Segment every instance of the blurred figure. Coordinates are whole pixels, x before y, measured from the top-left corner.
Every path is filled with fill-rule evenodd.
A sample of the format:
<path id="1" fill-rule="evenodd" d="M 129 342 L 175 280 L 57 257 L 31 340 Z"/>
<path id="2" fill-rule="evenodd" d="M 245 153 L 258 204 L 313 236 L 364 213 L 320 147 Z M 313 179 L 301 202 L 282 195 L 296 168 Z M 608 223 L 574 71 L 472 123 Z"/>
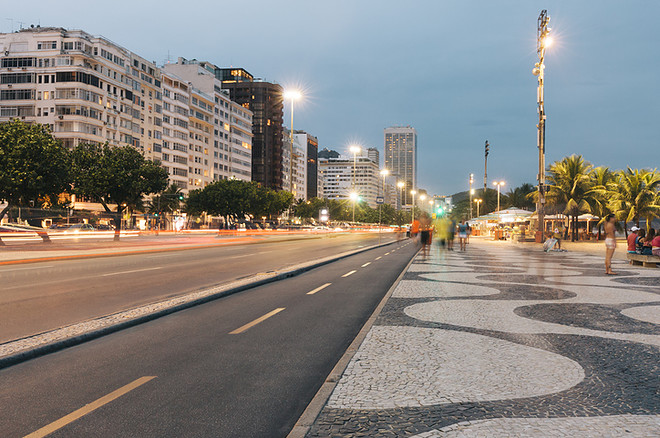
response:
<path id="1" fill-rule="evenodd" d="M 420 232 L 422 247 L 422 251 L 424 255 L 428 255 L 429 250 L 431 242 L 432 228 L 431 220 L 427 213 L 423 213 L 421 216 L 419 221 L 420 225 Z"/>
<path id="2" fill-rule="evenodd" d="M 616 220 L 615 215 L 611 214 L 606 217 L 605 227 L 604 225 L 606 236 L 605 240 L 606 252 L 605 259 L 606 275 L 618 275 L 612 271 L 611 266 L 611 261 L 616 248 L 615 227 Z"/>
<path id="3" fill-rule="evenodd" d="M 466 251 L 467 239 L 467 229 L 468 227 L 465 220 L 463 219 L 458 226 L 458 233 L 459 237 L 460 251 Z"/>

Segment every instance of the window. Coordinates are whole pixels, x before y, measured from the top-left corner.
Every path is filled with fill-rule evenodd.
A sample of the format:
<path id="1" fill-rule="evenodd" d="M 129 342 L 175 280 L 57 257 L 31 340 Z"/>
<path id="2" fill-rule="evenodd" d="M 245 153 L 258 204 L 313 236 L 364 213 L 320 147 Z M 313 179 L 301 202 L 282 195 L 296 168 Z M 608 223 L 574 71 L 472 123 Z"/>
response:
<path id="1" fill-rule="evenodd" d="M 0 90 L 0 100 L 34 100 L 35 96 L 34 90 L 28 89 L 14 89 L 12 90 Z"/>
<path id="2" fill-rule="evenodd" d="M 3 68 L 27 67 L 36 66 L 36 58 L 3 58 L 1 64 Z"/>
<path id="3" fill-rule="evenodd" d="M 41 41 L 37 43 L 37 50 L 52 50 L 57 48 L 57 42 L 55 41 Z"/>
<path id="4" fill-rule="evenodd" d="M 9 73 L 0 75 L 0 83 L 5 84 L 35 83 L 35 75 L 32 73 Z"/>

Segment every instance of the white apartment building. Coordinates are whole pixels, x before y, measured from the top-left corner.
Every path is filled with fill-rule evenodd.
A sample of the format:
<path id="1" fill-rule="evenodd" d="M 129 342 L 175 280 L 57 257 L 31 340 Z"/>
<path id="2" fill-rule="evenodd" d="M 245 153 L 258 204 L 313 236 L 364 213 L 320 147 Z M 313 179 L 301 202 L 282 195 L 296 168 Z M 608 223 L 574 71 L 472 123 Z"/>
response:
<path id="1" fill-rule="evenodd" d="M 300 199 L 307 200 L 307 147 L 306 136 L 302 136 L 298 134 L 294 134 L 293 139 L 293 150 L 294 154 L 293 159 L 293 174 L 292 178 L 293 184 L 292 192 L 294 195 L 294 199 L 298 200 Z"/>
<path id="2" fill-rule="evenodd" d="M 81 30 L 36 27 L 9 34 L 0 34 L 0 121 L 17 118 L 49 125 L 55 137 L 60 139 L 69 148 L 81 143 L 131 145 L 142 151 L 148 159 L 161 159 L 161 127 L 160 129 L 162 103 L 160 70 L 152 63 L 102 37 L 93 36 Z"/>
<path id="3" fill-rule="evenodd" d="M 217 67 L 207 62 L 188 61 L 180 57 L 176 64 L 166 64 L 163 68 L 164 73 L 187 82 L 191 89 L 190 106 L 190 120 L 191 130 L 189 158 L 193 160 L 188 169 L 193 173 L 189 179 L 196 186 L 203 186 L 214 180 L 233 178 L 251 181 L 252 121 L 252 112 L 230 100 L 228 91 L 221 88 L 221 81 L 217 79 L 214 73 Z"/>
<path id="4" fill-rule="evenodd" d="M 377 206 L 376 199 L 380 193 L 380 187 L 382 183 L 378 165 L 373 161 L 366 157 L 357 157 L 357 162 L 355 166 L 353 158 L 341 158 L 319 159 L 319 172 L 322 176 L 323 180 L 323 198 L 330 199 L 348 200 L 353 189 L 353 182 L 355 176 L 355 192 L 373 208 Z"/>

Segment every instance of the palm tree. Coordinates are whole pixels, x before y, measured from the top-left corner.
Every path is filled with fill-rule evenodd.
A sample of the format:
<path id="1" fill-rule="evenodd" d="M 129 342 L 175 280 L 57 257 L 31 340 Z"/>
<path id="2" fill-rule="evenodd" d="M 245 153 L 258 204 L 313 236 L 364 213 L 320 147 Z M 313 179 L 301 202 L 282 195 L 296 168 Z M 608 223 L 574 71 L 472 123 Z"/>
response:
<path id="1" fill-rule="evenodd" d="M 616 174 L 607 167 L 603 167 L 602 166 L 593 169 L 589 176 L 590 176 L 592 187 L 587 193 L 587 197 L 586 199 L 590 206 L 590 209 L 593 214 L 599 217 L 598 228 L 598 239 L 600 239 L 602 226 L 607 215 L 611 213 L 611 211 L 608 206 L 609 200 L 608 189 L 608 185 L 615 181 Z"/>
<path id="2" fill-rule="evenodd" d="M 657 191 L 660 187 L 660 173 L 656 170 L 632 169 L 628 167 L 627 170 L 618 172 L 616 180 L 607 185 L 610 200 L 608 206 L 614 213 L 618 219 L 627 222 L 634 221 L 639 228 L 640 219 L 645 217 L 647 224 L 647 230 L 650 226 L 651 220 L 655 217 L 660 217 L 660 205 L 658 202 L 658 193 Z"/>
<path id="3" fill-rule="evenodd" d="M 504 202 L 505 208 L 514 207 L 533 210 L 535 206 L 533 201 L 530 197 L 530 194 L 534 192 L 537 189 L 534 186 L 528 183 L 525 183 L 520 186 L 510 190 L 504 197 Z"/>
<path id="4" fill-rule="evenodd" d="M 577 224 L 578 216 L 582 213 L 591 211 L 589 203 L 587 201 L 588 193 L 592 188 L 592 182 L 589 176 L 593 167 L 589 162 L 585 161 L 581 155 L 571 155 L 570 157 L 566 157 L 560 161 L 553 163 L 549 168 L 547 201 L 551 204 L 563 209 L 563 212 L 571 218 L 572 241 L 577 240 Z"/>

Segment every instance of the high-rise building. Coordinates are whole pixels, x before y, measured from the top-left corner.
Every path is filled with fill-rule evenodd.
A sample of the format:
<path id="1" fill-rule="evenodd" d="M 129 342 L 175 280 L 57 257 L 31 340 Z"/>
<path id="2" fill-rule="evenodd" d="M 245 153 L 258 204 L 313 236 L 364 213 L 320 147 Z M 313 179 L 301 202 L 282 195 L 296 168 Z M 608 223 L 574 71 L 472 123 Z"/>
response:
<path id="1" fill-rule="evenodd" d="M 367 158 L 368 158 L 373 161 L 380 166 L 380 159 L 379 152 L 377 148 L 367 148 Z"/>
<path id="2" fill-rule="evenodd" d="M 357 157 L 356 163 L 353 158 L 345 158 L 323 159 L 319 160 L 319 167 L 323 180 L 323 197 L 329 199 L 348 200 L 353 190 L 373 208 L 377 206 L 376 199 L 380 194 L 382 184 L 378 166 L 376 163 L 366 157 Z"/>
<path id="3" fill-rule="evenodd" d="M 216 66 L 207 62 L 190 61 L 180 57 L 176 63 L 166 64 L 163 68 L 163 74 L 188 84 L 190 98 L 188 103 L 190 139 L 189 156 L 190 160 L 189 169 L 193 173 L 189 179 L 191 186 L 203 186 L 212 181 L 230 178 L 245 180 L 251 180 L 252 124 L 252 113 L 237 103 L 232 101 L 227 90 L 222 89 L 222 84 L 215 76 Z M 172 107 L 180 114 L 186 110 L 180 104 Z"/>
<path id="4" fill-rule="evenodd" d="M 162 147 L 162 112 L 161 73 L 156 65 L 105 38 L 91 35 L 81 30 L 39 26 L 7 34 L 0 34 L 0 121 L 17 118 L 50 126 L 54 136 L 70 148 L 82 143 L 134 146 L 150 159 L 160 160 Z"/>
<path id="5" fill-rule="evenodd" d="M 220 68 L 215 70 L 216 77 L 222 81 L 222 88 L 229 90 L 231 99 L 253 112 L 252 167 L 252 179 L 266 186 L 279 190 L 283 188 L 282 170 L 283 140 L 283 88 L 278 84 L 255 80 L 252 75 L 242 68 Z"/>
<path id="6" fill-rule="evenodd" d="M 412 196 L 410 191 L 417 188 L 417 131 L 413 127 L 409 126 L 395 126 L 384 129 L 385 167 L 391 171 L 392 175 L 396 177 L 398 181 L 403 181 L 405 185 L 403 193 L 402 205 L 412 205 Z"/>
<path id="7" fill-rule="evenodd" d="M 294 130 L 294 136 L 301 148 L 306 149 L 305 154 L 306 166 L 305 179 L 306 195 L 305 199 L 309 199 L 318 196 L 318 185 L 317 181 L 318 175 L 318 138 L 300 130 Z"/>

